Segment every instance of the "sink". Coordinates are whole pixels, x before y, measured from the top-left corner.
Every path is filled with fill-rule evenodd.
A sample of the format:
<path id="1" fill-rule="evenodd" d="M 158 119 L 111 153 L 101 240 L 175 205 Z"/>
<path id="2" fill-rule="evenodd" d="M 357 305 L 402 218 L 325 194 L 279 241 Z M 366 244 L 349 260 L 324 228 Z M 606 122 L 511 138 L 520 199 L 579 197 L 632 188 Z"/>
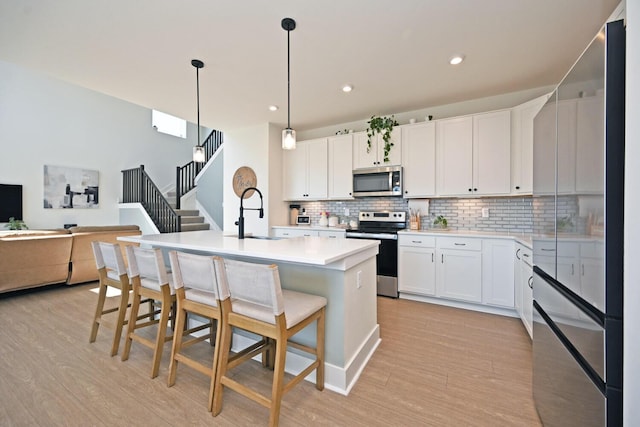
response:
<path id="1" fill-rule="evenodd" d="M 282 239 L 280 237 L 262 236 L 249 235 L 245 235 L 243 239 L 249 239 L 268 240 L 278 240 Z M 226 235 L 223 237 L 227 237 L 238 238 L 238 234 L 235 234 L 231 235 Z"/>

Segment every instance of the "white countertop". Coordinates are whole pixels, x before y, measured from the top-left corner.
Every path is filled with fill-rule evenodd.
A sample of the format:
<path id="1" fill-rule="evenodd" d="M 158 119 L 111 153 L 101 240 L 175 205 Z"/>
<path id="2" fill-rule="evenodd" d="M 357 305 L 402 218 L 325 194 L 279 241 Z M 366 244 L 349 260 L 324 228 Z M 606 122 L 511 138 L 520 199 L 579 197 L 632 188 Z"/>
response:
<path id="1" fill-rule="evenodd" d="M 470 230 L 436 229 L 412 230 L 407 229 L 398 232 L 399 234 L 418 235 L 430 235 L 438 237 L 454 236 L 459 237 L 489 238 L 502 239 L 512 239 L 530 248 L 532 247 L 532 236 L 529 234 L 502 232 L 480 231 Z"/>
<path id="2" fill-rule="evenodd" d="M 143 243 L 158 247 L 198 251 L 222 255 L 229 255 L 266 260 L 320 266 L 324 266 L 344 260 L 349 257 L 369 251 L 374 251 L 373 256 L 377 253 L 378 241 L 372 240 L 348 239 L 332 239 L 324 237 L 299 237 L 287 239 L 269 240 L 246 238 L 241 240 L 236 237 L 225 236 L 222 231 L 205 230 L 185 232 L 119 237 L 120 241 Z"/>

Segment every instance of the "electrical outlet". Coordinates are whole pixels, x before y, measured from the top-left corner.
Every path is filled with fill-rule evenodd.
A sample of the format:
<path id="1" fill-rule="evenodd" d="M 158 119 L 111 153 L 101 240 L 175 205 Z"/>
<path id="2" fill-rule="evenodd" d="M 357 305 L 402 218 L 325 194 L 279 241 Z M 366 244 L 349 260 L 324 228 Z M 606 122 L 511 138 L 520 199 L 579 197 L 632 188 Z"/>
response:
<path id="1" fill-rule="evenodd" d="M 361 275 L 362 277 L 362 272 L 361 270 L 357 272 L 357 278 L 356 283 L 357 289 L 360 289 L 362 286 Z"/>
<path id="2" fill-rule="evenodd" d="M 344 214 L 345 216 L 349 216 L 350 215 L 350 211 L 349 208 L 344 208 Z"/>
<path id="3" fill-rule="evenodd" d="M 489 218 L 489 208 L 482 208 L 482 218 Z"/>

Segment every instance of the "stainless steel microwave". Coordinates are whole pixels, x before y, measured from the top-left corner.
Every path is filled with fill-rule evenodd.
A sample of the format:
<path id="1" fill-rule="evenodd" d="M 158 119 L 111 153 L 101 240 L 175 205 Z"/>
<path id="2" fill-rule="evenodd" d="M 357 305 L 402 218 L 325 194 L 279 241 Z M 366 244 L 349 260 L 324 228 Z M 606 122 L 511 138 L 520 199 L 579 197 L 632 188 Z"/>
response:
<path id="1" fill-rule="evenodd" d="M 401 166 L 389 166 L 387 167 L 380 167 L 361 169 L 357 169 L 353 171 L 353 197 L 379 196 L 402 196 L 403 183 Z"/>

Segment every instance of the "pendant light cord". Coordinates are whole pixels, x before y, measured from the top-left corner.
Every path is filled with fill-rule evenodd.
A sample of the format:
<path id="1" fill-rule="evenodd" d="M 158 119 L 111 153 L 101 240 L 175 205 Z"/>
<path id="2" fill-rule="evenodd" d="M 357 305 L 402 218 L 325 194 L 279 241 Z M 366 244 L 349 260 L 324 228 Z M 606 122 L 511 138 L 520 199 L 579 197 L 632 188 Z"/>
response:
<path id="1" fill-rule="evenodd" d="M 287 71 L 288 101 L 288 121 L 287 128 L 289 129 L 291 128 L 290 123 L 290 30 L 287 30 Z"/>
<path id="2" fill-rule="evenodd" d="M 200 68 L 196 67 L 197 90 L 197 146 L 200 147 L 200 118 L 199 99 L 199 69 Z"/>

